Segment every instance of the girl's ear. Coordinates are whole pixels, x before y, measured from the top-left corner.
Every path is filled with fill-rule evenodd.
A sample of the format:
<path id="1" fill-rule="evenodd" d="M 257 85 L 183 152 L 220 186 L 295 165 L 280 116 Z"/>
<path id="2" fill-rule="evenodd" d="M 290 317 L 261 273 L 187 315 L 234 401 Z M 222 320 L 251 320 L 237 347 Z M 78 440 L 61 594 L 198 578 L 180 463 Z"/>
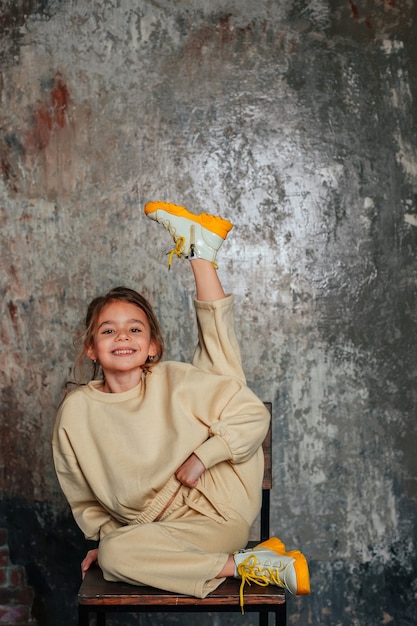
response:
<path id="1" fill-rule="evenodd" d="M 90 360 L 96 360 L 96 356 L 95 351 L 93 345 L 90 345 L 86 350 L 85 352 L 87 356 Z"/>
<path id="2" fill-rule="evenodd" d="M 148 355 L 152 357 L 157 355 L 158 351 L 157 349 L 156 342 L 153 340 L 152 339 L 149 346 Z"/>

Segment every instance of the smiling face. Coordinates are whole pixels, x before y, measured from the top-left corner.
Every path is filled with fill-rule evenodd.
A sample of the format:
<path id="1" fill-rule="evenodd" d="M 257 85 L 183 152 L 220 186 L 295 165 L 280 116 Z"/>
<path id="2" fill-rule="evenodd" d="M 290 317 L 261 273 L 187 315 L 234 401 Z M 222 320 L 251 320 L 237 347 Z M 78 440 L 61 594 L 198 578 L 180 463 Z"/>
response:
<path id="1" fill-rule="evenodd" d="M 151 338 L 151 332 L 149 323 L 145 313 L 139 307 L 127 302 L 119 300 L 113 300 L 104 306 L 99 315 L 94 329 L 93 342 L 86 350 L 88 358 L 97 360 L 101 364 L 105 378 L 130 373 L 137 369 L 140 373 L 149 356 L 154 356 L 157 352 L 155 343 Z"/>

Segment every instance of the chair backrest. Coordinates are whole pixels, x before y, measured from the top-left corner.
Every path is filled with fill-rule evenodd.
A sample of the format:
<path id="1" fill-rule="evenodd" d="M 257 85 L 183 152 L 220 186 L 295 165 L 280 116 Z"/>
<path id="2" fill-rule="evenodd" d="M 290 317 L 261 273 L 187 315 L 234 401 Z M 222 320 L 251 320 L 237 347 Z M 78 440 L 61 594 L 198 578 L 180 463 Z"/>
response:
<path id="1" fill-rule="evenodd" d="M 271 416 L 271 422 L 269 428 L 262 445 L 264 454 L 264 474 L 262 486 L 262 504 L 260 516 L 260 540 L 264 541 L 270 538 L 270 492 L 272 488 L 272 405 L 269 401 L 264 403 Z"/>

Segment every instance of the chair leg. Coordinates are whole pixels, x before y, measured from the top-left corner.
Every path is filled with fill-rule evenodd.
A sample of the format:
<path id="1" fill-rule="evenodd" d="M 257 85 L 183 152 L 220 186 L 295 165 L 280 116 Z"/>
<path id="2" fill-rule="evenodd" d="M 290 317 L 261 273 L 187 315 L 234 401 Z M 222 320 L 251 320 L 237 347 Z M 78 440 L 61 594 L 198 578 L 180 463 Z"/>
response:
<path id="1" fill-rule="evenodd" d="M 78 612 L 78 626 L 89 626 L 90 622 L 90 612 L 89 608 L 83 607 L 79 607 Z M 105 626 L 106 622 L 106 616 L 105 612 L 96 611 L 95 615 L 96 621 L 96 626 Z"/>
<path id="2" fill-rule="evenodd" d="M 96 625 L 99 626 L 105 626 L 106 620 L 106 616 L 105 612 L 97 612 L 96 615 Z"/>
<path id="3" fill-rule="evenodd" d="M 268 626 L 268 621 L 269 613 L 267 612 L 260 612 L 259 615 L 259 626 Z"/>
<path id="4" fill-rule="evenodd" d="M 78 609 L 78 626 L 89 626 L 89 612 L 87 608 L 87 610 L 83 607 L 79 606 Z"/>
<path id="5" fill-rule="evenodd" d="M 286 626 L 286 604 L 284 604 L 280 609 L 280 610 L 275 611 L 275 626 Z"/>

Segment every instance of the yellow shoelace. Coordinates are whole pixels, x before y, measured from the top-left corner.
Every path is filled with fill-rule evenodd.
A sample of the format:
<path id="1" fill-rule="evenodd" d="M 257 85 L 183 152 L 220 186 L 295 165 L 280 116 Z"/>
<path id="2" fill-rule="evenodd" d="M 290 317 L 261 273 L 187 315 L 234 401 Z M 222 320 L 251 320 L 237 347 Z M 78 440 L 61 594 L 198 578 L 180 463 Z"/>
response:
<path id="1" fill-rule="evenodd" d="M 172 263 L 174 253 L 175 254 L 180 258 L 181 258 L 183 254 L 182 250 L 184 245 L 186 241 L 185 237 L 180 236 L 175 240 L 175 246 L 172 250 L 167 253 L 168 255 L 168 269 L 170 269 Z"/>
<path id="2" fill-rule="evenodd" d="M 285 589 L 285 583 L 280 579 L 278 570 L 264 565 L 258 565 L 256 556 L 251 554 L 237 566 L 237 571 L 241 578 L 241 582 L 239 594 L 242 614 L 244 614 L 244 587 L 246 583 L 250 586 L 252 582 L 261 586 L 267 586 L 270 584 L 274 584 Z"/>
<path id="3" fill-rule="evenodd" d="M 171 269 L 172 262 L 174 254 L 180 259 L 184 254 L 184 246 L 186 243 L 186 239 L 184 236 L 180 236 L 176 237 L 175 232 L 175 228 L 172 227 L 168 221 L 164 222 L 161 222 L 166 229 L 171 235 L 175 243 L 175 247 L 167 253 L 168 257 L 168 269 Z M 187 258 L 193 258 L 195 255 L 194 251 L 195 247 L 195 229 L 194 225 L 191 225 L 190 230 L 190 250 L 186 257 Z M 214 269 L 218 270 L 218 266 L 213 259 L 211 262 Z"/>

